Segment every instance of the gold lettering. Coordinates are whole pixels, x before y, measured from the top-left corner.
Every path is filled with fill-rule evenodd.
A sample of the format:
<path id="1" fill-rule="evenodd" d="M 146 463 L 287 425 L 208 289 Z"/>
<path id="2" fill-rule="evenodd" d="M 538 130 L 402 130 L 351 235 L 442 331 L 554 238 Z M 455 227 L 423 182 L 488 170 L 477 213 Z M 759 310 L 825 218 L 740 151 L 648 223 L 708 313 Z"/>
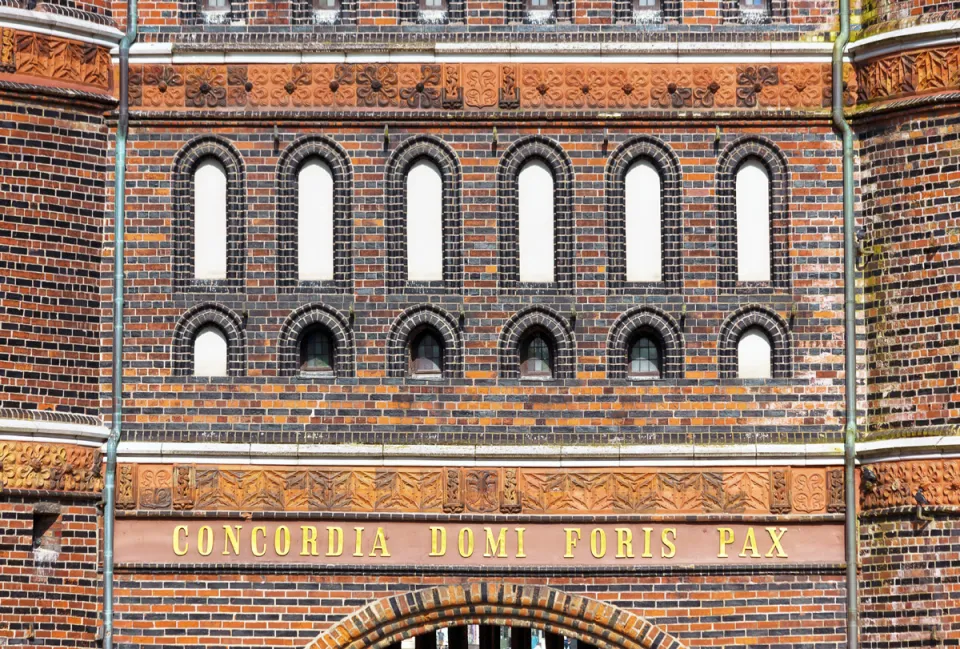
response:
<path id="1" fill-rule="evenodd" d="M 677 530 L 674 528 L 664 528 L 661 533 L 661 541 L 664 548 L 661 549 L 661 556 L 664 558 L 671 558 L 675 556 L 676 552 L 676 547 L 674 543 L 676 539 Z M 668 539 L 668 534 L 672 535 L 674 539 Z"/>
<path id="2" fill-rule="evenodd" d="M 632 531 L 628 528 L 616 528 L 618 550 L 617 551 L 616 558 L 634 558 L 634 554 L 632 544 Z"/>
<path id="3" fill-rule="evenodd" d="M 746 557 L 748 549 L 751 551 L 751 557 L 758 558 L 760 555 L 757 549 L 755 535 L 753 527 L 748 527 L 748 529 L 741 552 L 739 554 L 740 557 Z"/>
<path id="4" fill-rule="evenodd" d="M 286 556 L 289 552 L 291 542 L 291 538 L 288 526 L 281 525 L 275 532 L 275 537 L 274 541 L 275 551 L 279 556 Z"/>
<path id="5" fill-rule="evenodd" d="M 654 528 L 645 527 L 642 529 L 644 533 L 644 551 L 641 556 L 643 558 L 652 558 L 651 547 L 651 534 Z"/>
<path id="6" fill-rule="evenodd" d="M 379 549 L 380 553 L 380 557 L 390 557 L 391 555 L 387 547 L 385 534 L 382 527 L 378 527 L 375 536 L 370 555 L 372 558 Z"/>
<path id="7" fill-rule="evenodd" d="M 364 530 L 364 527 L 355 527 L 355 551 L 353 555 L 355 557 L 363 557 L 362 548 L 362 534 Z"/>
<path id="8" fill-rule="evenodd" d="M 601 558 L 605 555 L 606 549 L 606 538 L 605 531 L 600 528 L 594 528 L 591 532 L 590 540 L 591 552 L 595 558 Z"/>
<path id="9" fill-rule="evenodd" d="M 263 526 L 258 526 L 253 528 L 251 538 L 251 550 L 254 555 L 258 557 L 263 556 L 266 552 L 266 528 Z M 264 538 L 263 545 L 258 550 L 257 541 L 257 534 L 262 534 Z"/>
<path id="10" fill-rule="evenodd" d="M 581 537 L 581 532 L 580 528 L 565 528 L 566 540 L 566 550 L 563 558 L 574 558 L 573 550 L 576 546 L 578 541 Z"/>
<path id="11" fill-rule="evenodd" d="M 771 527 L 766 529 L 771 538 L 772 546 L 765 556 L 768 557 L 772 557 L 775 550 L 778 558 L 787 558 L 788 556 L 781 545 L 781 541 L 787 530 L 787 528 L 775 528 Z"/>
<path id="12" fill-rule="evenodd" d="M 343 544 L 344 536 L 342 527 L 328 527 L 328 546 L 326 556 L 341 556 L 343 552 Z"/>
<path id="13" fill-rule="evenodd" d="M 494 541 L 493 533 L 491 528 L 485 526 L 486 549 L 484 555 L 486 557 L 492 557 L 494 556 L 504 558 L 507 556 L 506 551 L 506 528 L 501 527 L 495 542 Z"/>
<path id="14" fill-rule="evenodd" d="M 199 553 L 203 556 L 208 556 L 212 553 L 214 540 L 211 526 L 202 526 L 199 531 L 198 536 L 198 544 L 197 548 Z"/>
<path id="15" fill-rule="evenodd" d="M 181 546 L 180 540 L 181 532 L 184 540 L 188 537 L 188 527 L 185 525 L 179 525 L 174 528 L 173 539 L 173 549 L 176 556 L 183 556 L 187 553 L 189 545 L 185 543 Z"/>
<path id="16" fill-rule="evenodd" d="M 302 537 L 302 546 L 300 556 L 318 556 L 317 539 L 318 532 L 316 527 L 311 525 L 301 525 Z"/>
<path id="17" fill-rule="evenodd" d="M 445 556 L 446 550 L 446 544 L 447 540 L 445 527 L 439 526 L 430 526 L 431 536 L 431 547 L 430 556 Z"/>
<path id="18" fill-rule="evenodd" d="M 242 526 L 238 525 L 233 526 L 225 525 L 223 527 L 225 535 L 224 549 L 222 553 L 224 556 L 231 554 L 228 547 L 232 547 L 232 554 L 239 555 L 240 551 L 239 546 L 240 543 L 239 538 L 241 532 Z"/>
<path id="19" fill-rule="evenodd" d="M 516 558 L 526 558 L 526 555 L 524 551 L 524 536 L 525 528 L 520 527 L 515 529 L 517 536 L 517 549 Z"/>
<path id="20" fill-rule="evenodd" d="M 469 528 L 462 528 L 459 533 L 458 538 L 458 549 L 461 557 L 466 558 L 472 556 L 474 549 L 474 536 L 473 531 Z"/>
<path id="21" fill-rule="evenodd" d="M 724 558 L 728 557 L 726 550 L 726 546 L 733 543 L 734 539 L 734 533 L 732 528 L 718 528 L 720 548 L 718 555 L 718 558 Z"/>

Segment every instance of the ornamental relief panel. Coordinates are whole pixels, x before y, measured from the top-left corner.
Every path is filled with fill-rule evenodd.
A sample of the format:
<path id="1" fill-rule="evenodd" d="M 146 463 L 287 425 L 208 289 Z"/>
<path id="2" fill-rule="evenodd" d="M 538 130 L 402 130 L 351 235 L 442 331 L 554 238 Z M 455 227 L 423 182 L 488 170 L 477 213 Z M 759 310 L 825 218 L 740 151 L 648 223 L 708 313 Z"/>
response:
<path id="1" fill-rule="evenodd" d="M 296 511 L 554 514 L 790 514 L 790 507 L 783 508 L 782 484 L 769 469 L 755 468 L 704 470 L 631 469 L 459 468 L 325 468 L 221 467 L 184 465 L 120 465 L 118 476 L 118 505 L 120 509 L 226 511 Z M 841 475 L 827 476 L 827 469 L 803 468 L 783 476 L 794 492 L 795 514 L 825 514 L 834 490 L 842 493 Z"/>
<path id="2" fill-rule="evenodd" d="M 864 510 L 881 509 L 895 507 L 916 507 L 918 490 L 923 489 L 923 496 L 931 506 L 960 506 L 960 459 L 871 464 L 861 470 L 860 479 L 861 502 Z"/>
<path id="3" fill-rule="evenodd" d="M 857 98 L 861 103 L 957 89 L 960 85 L 960 47 L 947 47 L 943 48 L 903 53 L 871 60 L 857 68 Z"/>
<path id="4" fill-rule="evenodd" d="M 112 89 L 112 70 L 109 50 L 105 47 L 29 32 L 21 32 L 6 28 L 0 28 L 0 73 L 55 81 L 67 86 L 80 87 L 95 92 L 104 92 Z M 19 81 L 31 83 L 36 81 L 22 77 Z"/>
<path id="5" fill-rule="evenodd" d="M 572 64 L 455 64 L 352 64 L 131 66 L 130 89 L 131 107 L 165 109 L 202 109 L 377 110 L 497 110 L 575 111 L 715 109 L 720 110 L 822 110 L 830 106 L 830 66 L 821 64 L 723 65 Z"/>
<path id="6" fill-rule="evenodd" d="M 0 441 L 0 489 L 26 489 L 71 492 L 99 492 L 102 488 L 102 458 L 99 450 L 86 447 L 25 442 Z"/>

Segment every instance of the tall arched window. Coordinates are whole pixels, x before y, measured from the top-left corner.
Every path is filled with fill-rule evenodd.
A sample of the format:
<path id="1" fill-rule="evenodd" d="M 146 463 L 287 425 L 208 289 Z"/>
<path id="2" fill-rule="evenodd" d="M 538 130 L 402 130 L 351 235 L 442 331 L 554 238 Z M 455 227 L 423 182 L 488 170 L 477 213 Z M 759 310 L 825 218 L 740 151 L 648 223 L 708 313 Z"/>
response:
<path id="1" fill-rule="evenodd" d="M 319 158 L 310 158 L 300 168 L 297 178 L 298 221 L 297 225 L 298 271 L 300 280 L 334 280 L 334 190 L 333 175 L 328 165 Z"/>
<path id="2" fill-rule="evenodd" d="M 661 177 L 656 167 L 649 160 L 642 159 L 632 165 L 625 176 L 625 188 L 626 281 L 631 282 L 658 282 L 662 280 L 661 209 Z"/>
<path id="3" fill-rule="evenodd" d="M 770 378 L 772 374 L 772 346 L 769 336 L 761 327 L 749 327 L 740 337 L 737 344 L 738 368 L 738 377 L 746 379 L 755 378 Z"/>
<path id="4" fill-rule="evenodd" d="M 330 333 L 321 327 L 314 327 L 303 335 L 300 345 L 300 368 L 301 372 L 313 374 L 333 374 L 335 369 L 334 362 L 335 343 Z"/>
<path id="5" fill-rule="evenodd" d="M 194 266 L 196 279 L 227 279 L 227 174 L 222 164 L 214 158 L 204 158 L 197 166 L 193 175 L 194 209 Z"/>
<path id="6" fill-rule="evenodd" d="M 519 281 L 524 282 L 554 282 L 554 178 L 550 167 L 543 161 L 535 158 L 525 163 L 519 172 L 518 181 L 519 251 Z"/>
<path id="7" fill-rule="evenodd" d="M 410 375 L 417 378 L 440 378 L 443 373 L 443 346 L 438 336 L 432 331 L 427 329 L 414 337 L 410 349 Z"/>
<path id="8" fill-rule="evenodd" d="M 409 280 L 418 281 L 436 281 L 443 280 L 443 177 L 438 167 L 430 160 L 420 159 L 410 167 L 406 178 L 407 212 L 407 275 Z"/>
<path id="9" fill-rule="evenodd" d="M 553 377 L 554 369 L 553 351 L 549 342 L 542 333 L 536 332 L 529 336 L 520 344 L 520 378 L 548 379 Z"/>
<path id="10" fill-rule="evenodd" d="M 739 281 L 771 281 L 770 226 L 770 179 L 767 167 L 757 158 L 747 158 L 738 169 L 736 175 L 737 252 Z"/>
<path id="11" fill-rule="evenodd" d="M 220 328 L 214 325 L 207 325 L 200 329 L 194 339 L 193 348 L 193 367 L 195 376 L 216 377 L 228 376 L 228 344 L 226 336 Z"/>

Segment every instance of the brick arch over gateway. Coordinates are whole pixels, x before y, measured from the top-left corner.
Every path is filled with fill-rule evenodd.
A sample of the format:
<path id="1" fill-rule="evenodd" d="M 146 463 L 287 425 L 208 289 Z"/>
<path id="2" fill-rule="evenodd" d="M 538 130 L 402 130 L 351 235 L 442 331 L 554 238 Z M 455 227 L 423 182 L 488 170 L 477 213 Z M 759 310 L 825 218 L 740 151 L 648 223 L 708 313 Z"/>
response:
<path id="1" fill-rule="evenodd" d="M 537 628 L 575 638 L 603 649 L 686 649 L 679 641 L 633 613 L 596 600 L 566 593 L 546 586 L 528 585 L 473 583 L 437 587 L 400 594 L 375 601 L 339 622 L 312 641 L 306 649 L 385 649 L 394 642 L 446 627 L 470 624 L 490 624 Z"/>

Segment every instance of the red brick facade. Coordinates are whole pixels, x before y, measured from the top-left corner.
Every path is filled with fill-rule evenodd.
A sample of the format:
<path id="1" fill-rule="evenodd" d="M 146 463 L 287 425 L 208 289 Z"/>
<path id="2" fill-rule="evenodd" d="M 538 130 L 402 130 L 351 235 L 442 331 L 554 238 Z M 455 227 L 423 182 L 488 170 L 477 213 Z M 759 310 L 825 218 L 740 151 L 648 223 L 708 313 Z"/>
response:
<path id="1" fill-rule="evenodd" d="M 905 28 L 947 20 L 957 3 L 866 5 L 845 74 L 848 116 L 856 130 L 860 417 L 858 504 L 843 498 L 844 356 L 841 144 L 831 125 L 830 37 L 837 18 L 832 1 L 772 0 L 756 15 L 734 1 L 663 0 L 655 17 L 622 0 L 556 1 L 553 16 L 536 25 L 520 2 L 450 2 L 443 22 L 426 22 L 415 3 L 344 0 L 335 25 L 318 24 L 308 2 L 233 2 L 225 18 L 206 18 L 199 2 L 140 3 L 141 35 L 131 57 L 126 199 L 124 411 L 116 496 L 118 524 L 140 521 L 306 521 L 558 525 L 623 524 L 839 528 L 854 503 L 859 521 L 859 620 L 864 648 L 960 646 L 960 559 L 956 539 L 960 493 L 955 320 L 960 64 L 954 46 Z M 0 137 L 0 287 L 0 640 L 7 646 L 94 647 L 103 640 L 103 441 L 110 422 L 113 172 L 119 75 L 109 53 L 126 18 L 126 4 L 11 3 L 0 8 Z M 705 562 L 661 567 L 248 563 L 197 564 L 156 556 L 116 564 L 115 647 L 309 647 L 313 649 L 381 649 L 440 628 L 469 624 L 540 628 L 603 649 L 842 647 L 846 628 L 844 563 L 830 560 L 722 563 L 713 538 Z M 427 158 L 442 176 L 443 279 L 407 280 L 407 170 Z M 520 282 L 519 170 L 532 159 L 546 165 L 554 184 L 554 283 Z M 298 280 L 298 171 L 319 157 L 332 175 L 333 280 Z M 629 282 L 626 172 L 643 159 L 659 173 L 662 282 Z M 770 281 L 738 281 L 738 168 L 756 159 L 769 176 Z M 226 277 L 197 280 L 195 199 L 211 189 L 193 182 L 198 163 L 215 158 L 226 176 Z M 738 342 L 759 327 L 771 342 L 771 378 L 739 379 Z M 210 325 L 227 341 L 225 377 L 195 377 L 194 339 Z M 409 375 L 412 339 L 431 330 L 442 346 L 443 374 L 432 380 Z M 331 335 L 335 372 L 300 372 L 302 335 L 319 326 Z M 521 378 L 520 350 L 532 330 L 550 340 L 553 380 Z M 657 381 L 629 377 L 629 346 L 641 332 L 654 338 L 664 363 Z M 56 14 L 61 26 L 40 29 L 42 14 Z"/>

